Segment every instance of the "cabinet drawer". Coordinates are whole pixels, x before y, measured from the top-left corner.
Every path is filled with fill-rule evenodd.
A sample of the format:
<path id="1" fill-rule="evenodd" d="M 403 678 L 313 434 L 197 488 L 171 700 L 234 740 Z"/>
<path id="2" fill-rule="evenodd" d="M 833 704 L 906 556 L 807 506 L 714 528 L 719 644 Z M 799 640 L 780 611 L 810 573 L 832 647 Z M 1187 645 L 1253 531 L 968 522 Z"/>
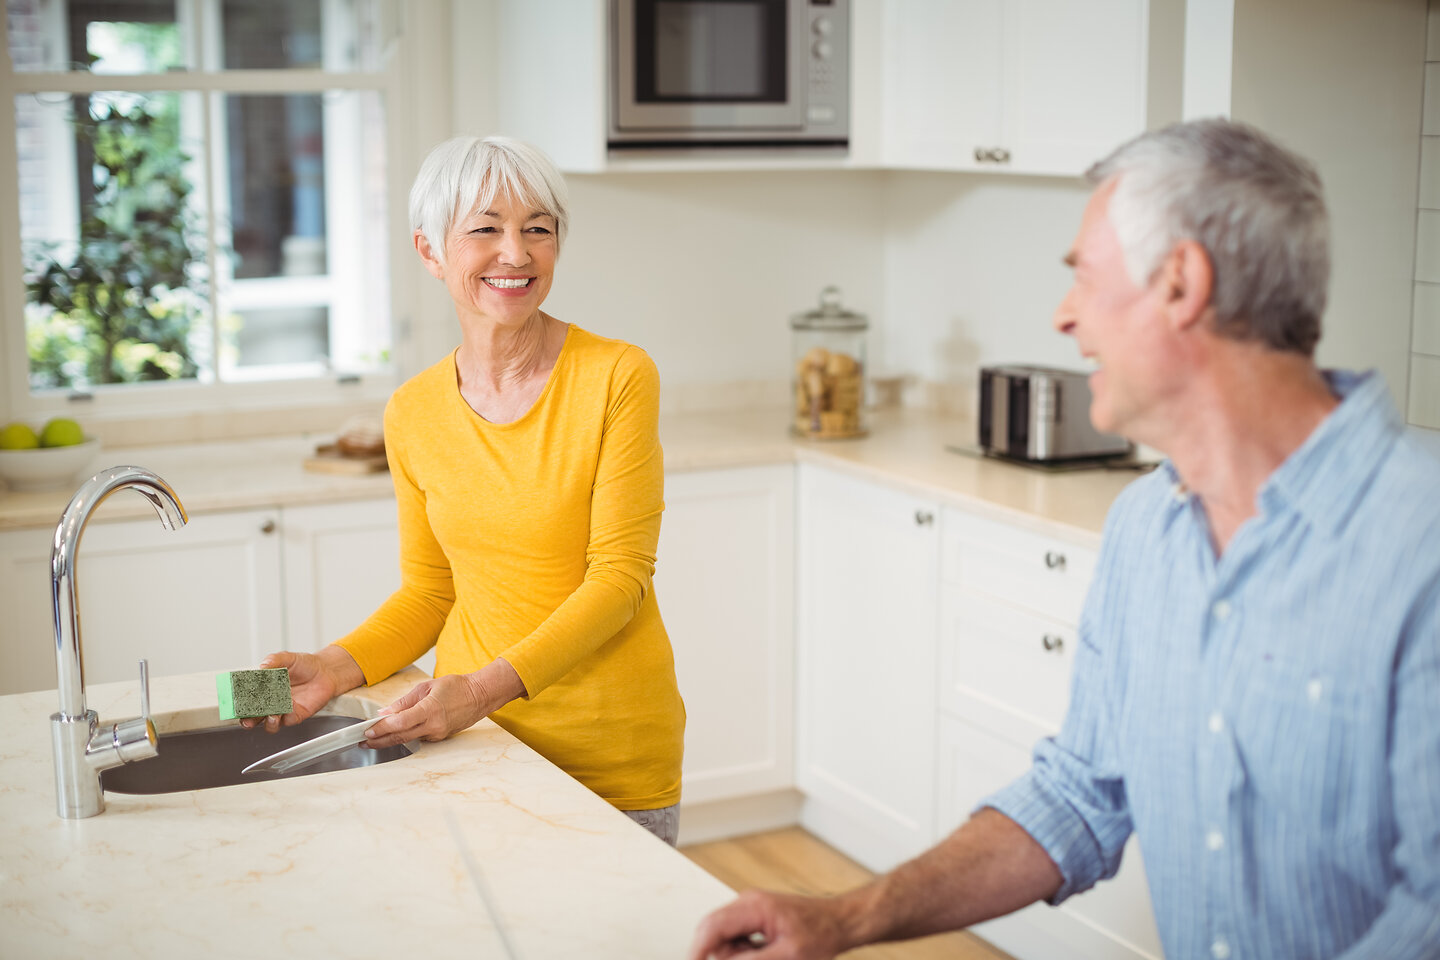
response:
<path id="1" fill-rule="evenodd" d="M 1085 595 L 1096 566 L 1096 551 L 1059 539 L 1020 529 L 954 509 L 944 511 L 942 542 L 942 578 L 947 582 L 993 596 L 1068 624 L 1078 623 Z"/>
<path id="2" fill-rule="evenodd" d="M 939 692 L 941 708 L 960 715 L 966 711 L 966 697 L 990 705 L 1025 722 L 1037 737 L 1058 732 L 1068 705 L 1070 675 L 1077 641 L 1075 628 L 972 591 L 947 585 L 942 589 L 940 650 L 941 688 Z"/>

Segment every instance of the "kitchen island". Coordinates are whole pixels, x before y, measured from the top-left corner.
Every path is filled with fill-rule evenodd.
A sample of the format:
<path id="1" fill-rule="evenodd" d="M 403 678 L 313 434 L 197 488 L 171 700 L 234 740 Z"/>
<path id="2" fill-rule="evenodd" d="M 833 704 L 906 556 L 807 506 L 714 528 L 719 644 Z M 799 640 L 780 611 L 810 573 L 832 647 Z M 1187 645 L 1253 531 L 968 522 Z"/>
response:
<path id="1" fill-rule="evenodd" d="M 251 784 L 155 795 L 106 794 L 106 811 L 91 819 L 63 820 L 56 815 L 48 717 L 57 707 L 54 690 L 0 697 L 0 728 L 8 732 L 0 756 L 0 957 L 210 958 L 445 957 L 504 958 L 508 955 L 445 818 L 452 813 L 492 897 L 501 921 L 520 958 L 674 958 L 683 956 L 698 919 L 733 896 L 730 890 L 487 719 L 440 743 L 415 743 L 413 755 L 378 765 Z M 213 674 L 153 678 L 150 700 L 160 734 L 219 725 Z M 336 699 L 325 712 L 368 718 L 424 676 L 415 669 Z M 87 703 L 105 722 L 138 715 L 140 694 L 133 682 L 92 686 Z"/>

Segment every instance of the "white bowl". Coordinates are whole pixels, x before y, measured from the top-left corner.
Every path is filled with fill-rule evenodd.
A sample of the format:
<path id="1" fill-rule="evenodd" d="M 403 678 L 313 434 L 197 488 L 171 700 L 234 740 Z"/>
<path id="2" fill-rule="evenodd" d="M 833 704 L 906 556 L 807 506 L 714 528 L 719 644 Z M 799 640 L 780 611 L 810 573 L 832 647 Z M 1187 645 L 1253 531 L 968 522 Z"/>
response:
<path id="1" fill-rule="evenodd" d="M 41 491 L 67 488 L 95 471 L 94 462 L 100 448 L 99 439 L 90 438 L 82 443 L 68 446 L 10 450 L 0 450 L 0 478 L 4 479 L 11 490 L 18 492 Z"/>

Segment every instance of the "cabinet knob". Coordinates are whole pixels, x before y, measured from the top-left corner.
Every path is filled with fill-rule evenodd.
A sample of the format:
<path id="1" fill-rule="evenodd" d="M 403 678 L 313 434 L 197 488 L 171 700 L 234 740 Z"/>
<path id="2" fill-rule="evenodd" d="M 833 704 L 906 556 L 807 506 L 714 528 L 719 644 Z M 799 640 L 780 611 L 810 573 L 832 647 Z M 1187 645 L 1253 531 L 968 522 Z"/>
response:
<path id="1" fill-rule="evenodd" d="M 994 148 L 990 153 L 990 160 L 997 163 L 1008 163 L 1010 160 L 1010 155 L 1008 149 L 1002 148 Z"/>
<path id="2" fill-rule="evenodd" d="M 1044 557 L 1044 561 L 1047 568 L 1054 570 L 1064 570 L 1066 566 L 1066 558 L 1064 554 L 1056 551 L 1047 551 Z"/>
<path id="3" fill-rule="evenodd" d="M 275 533 L 276 528 L 276 522 L 272 519 L 267 519 L 260 525 L 260 532 L 267 535 Z"/>
<path id="4" fill-rule="evenodd" d="M 920 526 L 925 526 L 933 524 L 934 518 L 933 512 L 924 510 L 915 510 L 915 523 Z"/>
<path id="5" fill-rule="evenodd" d="M 974 158 L 977 163 L 983 163 L 988 161 L 989 157 L 989 151 L 982 147 L 976 147 L 974 150 Z"/>
<path id="6" fill-rule="evenodd" d="M 1042 637 L 1042 645 L 1045 650 L 1049 652 L 1061 652 L 1063 649 L 1063 637 L 1051 634 L 1044 634 Z"/>

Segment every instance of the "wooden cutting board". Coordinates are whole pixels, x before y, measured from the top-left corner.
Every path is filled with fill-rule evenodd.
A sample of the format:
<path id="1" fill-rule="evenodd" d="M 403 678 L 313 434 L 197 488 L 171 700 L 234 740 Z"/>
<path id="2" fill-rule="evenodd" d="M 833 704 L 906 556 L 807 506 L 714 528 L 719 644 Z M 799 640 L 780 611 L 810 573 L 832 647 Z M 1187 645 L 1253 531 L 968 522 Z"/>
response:
<path id="1" fill-rule="evenodd" d="M 324 444 L 317 447 L 314 455 L 305 459 L 302 464 L 306 470 L 322 473 L 354 475 L 361 475 L 384 471 L 389 468 L 384 454 L 357 456 L 341 453 L 335 444 Z"/>

